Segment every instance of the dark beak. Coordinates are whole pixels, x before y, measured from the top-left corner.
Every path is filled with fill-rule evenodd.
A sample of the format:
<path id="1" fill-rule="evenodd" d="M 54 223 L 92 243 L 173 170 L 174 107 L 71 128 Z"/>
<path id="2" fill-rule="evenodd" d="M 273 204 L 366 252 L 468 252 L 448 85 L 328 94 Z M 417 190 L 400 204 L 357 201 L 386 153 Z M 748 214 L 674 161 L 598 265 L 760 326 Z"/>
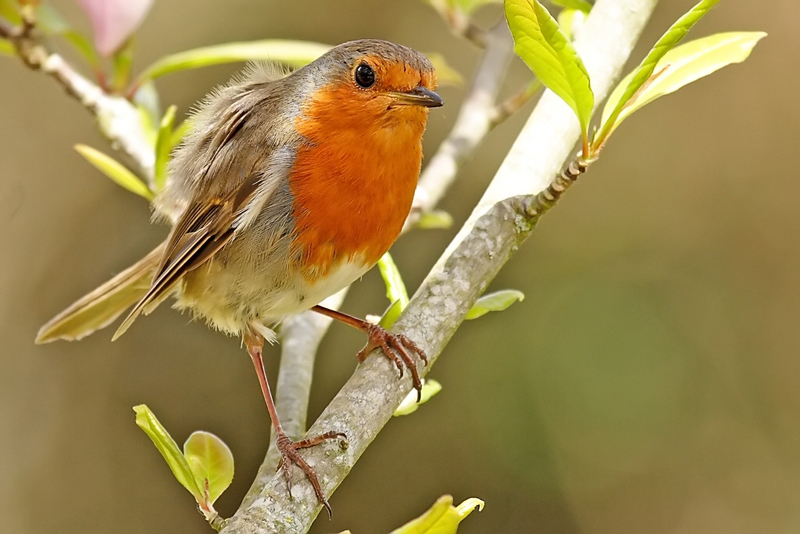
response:
<path id="1" fill-rule="evenodd" d="M 401 105 L 414 105 L 426 107 L 439 107 L 443 105 L 443 100 L 438 94 L 422 86 L 419 86 L 412 90 L 407 92 L 391 92 L 387 94 L 394 99 L 396 104 Z"/>

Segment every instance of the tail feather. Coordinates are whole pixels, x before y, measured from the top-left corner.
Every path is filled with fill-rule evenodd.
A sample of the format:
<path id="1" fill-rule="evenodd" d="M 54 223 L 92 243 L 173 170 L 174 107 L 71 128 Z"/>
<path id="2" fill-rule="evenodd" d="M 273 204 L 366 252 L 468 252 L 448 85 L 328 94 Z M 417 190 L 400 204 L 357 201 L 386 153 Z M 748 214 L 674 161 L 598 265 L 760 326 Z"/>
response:
<path id="1" fill-rule="evenodd" d="M 164 250 L 163 243 L 138 262 L 74 303 L 41 327 L 35 340 L 37 344 L 48 343 L 58 339 L 71 340 L 78 340 L 94 332 L 107 326 L 130 307 L 137 303 L 147 292 Z"/>

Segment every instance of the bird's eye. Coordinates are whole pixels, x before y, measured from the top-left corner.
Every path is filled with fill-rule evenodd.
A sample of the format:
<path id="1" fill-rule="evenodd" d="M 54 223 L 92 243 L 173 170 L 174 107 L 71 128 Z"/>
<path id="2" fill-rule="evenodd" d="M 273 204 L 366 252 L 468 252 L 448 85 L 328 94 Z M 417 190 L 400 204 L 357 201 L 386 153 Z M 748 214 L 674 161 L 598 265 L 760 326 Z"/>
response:
<path id="1" fill-rule="evenodd" d="M 375 73 L 369 65 L 365 63 L 360 63 L 355 71 L 355 80 L 358 85 L 363 88 L 368 88 L 375 84 Z"/>

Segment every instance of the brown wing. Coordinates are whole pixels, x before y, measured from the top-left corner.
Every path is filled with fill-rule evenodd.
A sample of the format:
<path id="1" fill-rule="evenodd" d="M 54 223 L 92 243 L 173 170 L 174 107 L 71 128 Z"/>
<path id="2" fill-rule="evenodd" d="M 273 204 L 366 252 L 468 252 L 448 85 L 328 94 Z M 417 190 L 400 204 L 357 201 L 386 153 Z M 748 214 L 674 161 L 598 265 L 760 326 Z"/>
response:
<path id="1" fill-rule="evenodd" d="M 201 203 L 197 202 L 189 206 L 174 227 L 167 242 L 163 256 L 149 289 L 132 310 L 117 330 L 112 339 L 116 339 L 124 333 L 138 316 L 152 303 L 159 301 L 168 294 L 175 284 L 183 275 L 205 263 L 232 238 L 236 229 L 234 223 L 246 208 L 258 190 L 262 177 L 260 173 L 253 173 L 243 180 L 239 186 L 222 198 L 215 198 Z"/>

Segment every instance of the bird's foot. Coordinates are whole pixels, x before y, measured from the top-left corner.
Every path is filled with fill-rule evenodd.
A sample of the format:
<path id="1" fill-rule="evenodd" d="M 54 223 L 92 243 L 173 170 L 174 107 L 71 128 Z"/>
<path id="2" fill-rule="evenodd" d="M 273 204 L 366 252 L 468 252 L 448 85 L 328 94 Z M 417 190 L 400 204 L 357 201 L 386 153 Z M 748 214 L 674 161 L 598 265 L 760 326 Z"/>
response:
<path id="1" fill-rule="evenodd" d="M 278 434 L 276 440 L 276 444 L 281 456 L 277 469 L 282 469 L 285 477 L 290 498 L 291 498 L 291 481 L 290 470 L 292 465 L 299 467 L 304 473 L 311 484 L 318 500 L 326 509 L 330 517 L 332 513 L 332 509 L 323 492 L 318 478 L 315 472 L 300 454 L 298 450 L 315 446 L 329 440 L 340 438 L 346 443 L 346 434 L 338 432 L 331 431 L 317 436 L 296 441 L 292 441 L 283 431 Z"/>
<path id="2" fill-rule="evenodd" d="M 403 334 L 392 334 L 379 325 L 369 324 L 365 327 L 365 332 L 368 336 L 368 342 L 357 355 L 358 362 L 363 362 L 373 349 L 380 348 L 385 356 L 397 366 L 401 379 L 404 375 L 404 367 L 408 368 L 412 376 L 413 384 L 417 392 L 418 403 L 421 398 L 422 382 L 415 362 L 410 353 L 416 353 L 426 366 L 428 362 L 425 352 L 412 340 Z"/>

